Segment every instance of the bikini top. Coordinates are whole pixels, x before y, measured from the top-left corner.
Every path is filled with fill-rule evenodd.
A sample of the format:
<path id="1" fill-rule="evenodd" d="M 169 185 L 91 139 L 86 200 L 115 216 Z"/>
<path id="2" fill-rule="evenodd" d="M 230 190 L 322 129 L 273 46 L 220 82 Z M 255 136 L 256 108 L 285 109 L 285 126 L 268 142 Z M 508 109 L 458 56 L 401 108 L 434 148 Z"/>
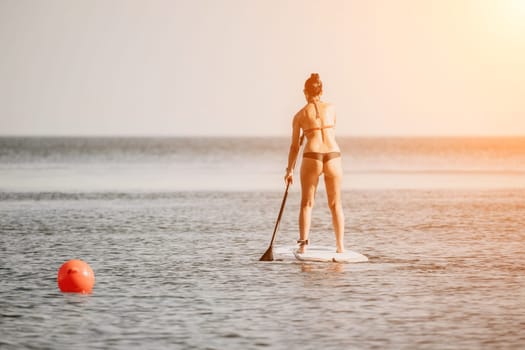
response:
<path id="1" fill-rule="evenodd" d="M 333 128 L 336 126 L 334 125 L 325 125 L 327 126 L 316 127 L 305 129 L 303 129 L 303 135 L 310 132 L 317 130 L 321 130 L 322 131 L 324 129 Z M 320 116 L 318 108 L 316 103 L 314 101 L 314 104 L 316 112 L 316 119 L 320 119 Z M 322 135 L 323 140 L 324 139 L 324 135 Z"/>
<path id="2" fill-rule="evenodd" d="M 333 128 L 336 126 L 332 125 L 329 125 L 321 127 L 316 127 L 307 129 L 303 129 L 303 133 L 308 133 L 312 131 L 319 130 L 327 129 L 328 128 Z"/>

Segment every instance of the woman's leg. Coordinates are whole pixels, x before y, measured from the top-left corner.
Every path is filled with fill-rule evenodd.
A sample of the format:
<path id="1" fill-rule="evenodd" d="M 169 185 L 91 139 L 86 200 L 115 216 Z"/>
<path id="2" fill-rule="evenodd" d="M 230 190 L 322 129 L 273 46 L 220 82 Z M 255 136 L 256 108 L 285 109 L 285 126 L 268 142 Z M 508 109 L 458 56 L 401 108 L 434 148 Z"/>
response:
<path id="1" fill-rule="evenodd" d="M 339 253 L 344 252 L 344 215 L 342 206 L 341 193 L 342 167 L 341 158 L 339 157 L 327 161 L 324 165 L 324 177 L 327 195 L 328 203 L 332 216 L 332 221 L 334 229 L 336 242 L 336 251 Z"/>
<path id="2" fill-rule="evenodd" d="M 301 168 L 301 206 L 299 216 L 299 222 L 300 240 L 307 240 L 309 235 L 311 220 L 311 215 L 320 174 L 321 174 L 323 166 L 322 161 L 307 158 L 303 158 Z M 304 244 L 299 250 L 302 254 L 305 250 Z"/>

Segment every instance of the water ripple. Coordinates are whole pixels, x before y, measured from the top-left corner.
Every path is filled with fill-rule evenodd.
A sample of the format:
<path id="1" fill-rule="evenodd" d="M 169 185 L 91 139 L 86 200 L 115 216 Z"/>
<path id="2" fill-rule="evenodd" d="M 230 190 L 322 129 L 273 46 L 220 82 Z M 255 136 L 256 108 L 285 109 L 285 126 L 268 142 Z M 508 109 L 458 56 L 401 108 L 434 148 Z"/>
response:
<path id="1" fill-rule="evenodd" d="M 9 199 L 0 203 L 0 314 L 2 326 L 0 346 L 7 349 L 30 348 L 54 348 L 126 349 L 135 348 L 256 349 L 260 348 L 345 349 L 413 348 L 422 349 L 520 349 L 525 342 L 522 330 L 525 324 L 525 258 L 522 253 L 525 236 L 524 193 L 500 191 L 349 191 L 344 193 L 347 222 L 347 245 L 369 256 L 371 262 L 363 264 L 328 264 L 289 262 L 265 263 L 257 261 L 268 244 L 282 193 L 214 192 L 126 195 L 109 194 Z M 61 263 L 72 258 L 81 258 L 89 262 L 96 274 L 96 286 L 92 295 L 61 294 L 56 287 L 56 272 Z M 297 237 L 298 192 L 291 192 L 276 245 L 290 245 Z M 315 210 L 311 237 L 314 244 L 333 245 L 333 234 L 326 229 L 329 215 L 321 192 Z"/>

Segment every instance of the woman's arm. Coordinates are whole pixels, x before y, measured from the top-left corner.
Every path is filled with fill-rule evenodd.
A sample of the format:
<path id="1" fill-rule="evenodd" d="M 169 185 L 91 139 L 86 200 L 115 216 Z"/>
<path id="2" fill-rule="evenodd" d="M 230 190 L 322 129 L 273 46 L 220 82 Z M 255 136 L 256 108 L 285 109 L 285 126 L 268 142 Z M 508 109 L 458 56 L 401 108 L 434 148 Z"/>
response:
<path id="1" fill-rule="evenodd" d="M 293 184 L 293 172 L 297 158 L 300 147 L 300 133 L 299 118 L 300 114 L 299 113 L 294 116 L 293 123 L 292 127 L 293 127 L 292 133 L 291 144 L 288 157 L 288 164 L 286 170 L 285 179 L 285 183 L 289 183 Z"/>

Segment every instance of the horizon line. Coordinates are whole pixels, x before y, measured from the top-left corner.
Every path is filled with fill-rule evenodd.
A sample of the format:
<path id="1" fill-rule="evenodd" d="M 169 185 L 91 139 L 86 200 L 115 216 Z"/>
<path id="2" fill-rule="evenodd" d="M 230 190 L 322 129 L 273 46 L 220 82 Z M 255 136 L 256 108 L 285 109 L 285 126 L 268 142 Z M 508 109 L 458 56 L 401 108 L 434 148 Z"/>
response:
<path id="1" fill-rule="evenodd" d="M 291 135 L 283 134 L 249 134 L 245 135 L 239 134 L 145 134 L 136 134 L 132 133 L 126 134 L 111 134 L 107 133 L 95 134 L 50 134 L 16 134 L 0 134 L 0 138 L 15 138 L 19 137 L 30 138 L 241 138 L 245 139 L 252 138 L 289 138 Z M 338 134 L 335 138 L 525 138 L 525 134 Z"/>

